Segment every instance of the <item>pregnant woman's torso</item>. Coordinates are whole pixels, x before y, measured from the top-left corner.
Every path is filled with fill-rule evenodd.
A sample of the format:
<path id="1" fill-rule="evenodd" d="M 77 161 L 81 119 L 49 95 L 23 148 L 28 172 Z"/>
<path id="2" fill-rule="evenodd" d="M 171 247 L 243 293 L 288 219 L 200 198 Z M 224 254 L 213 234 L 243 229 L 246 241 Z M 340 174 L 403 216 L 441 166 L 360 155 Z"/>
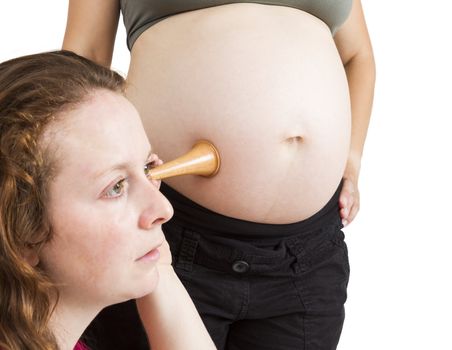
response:
<path id="1" fill-rule="evenodd" d="M 218 147 L 222 160 L 222 166 L 218 175 L 212 178 L 185 176 L 166 180 L 170 186 L 201 205 L 219 213 L 241 219 L 266 223 L 288 223 L 302 220 L 312 215 L 324 206 L 337 188 L 343 173 L 348 152 L 350 133 L 350 107 L 346 76 L 329 27 L 318 18 L 298 9 L 287 7 L 245 3 L 239 3 L 213 7 L 179 14 L 162 20 L 142 33 L 133 45 L 128 81 L 127 95 L 138 109 L 153 147 L 163 160 L 170 160 L 188 151 L 197 139 L 209 139 Z"/>

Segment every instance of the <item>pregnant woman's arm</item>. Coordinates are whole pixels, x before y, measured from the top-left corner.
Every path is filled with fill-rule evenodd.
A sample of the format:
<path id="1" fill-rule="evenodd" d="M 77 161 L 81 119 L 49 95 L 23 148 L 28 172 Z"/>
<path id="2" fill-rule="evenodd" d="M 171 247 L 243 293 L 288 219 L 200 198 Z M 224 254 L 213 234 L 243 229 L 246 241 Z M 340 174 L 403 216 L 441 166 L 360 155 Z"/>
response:
<path id="1" fill-rule="evenodd" d="M 350 91 L 352 118 L 352 125 L 351 140 L 348 160 L 344 175 L 344 183 L 340 198 L 341 216 L 345 225 L 349 224 L 355 217 L 359 209 L 359 198 L 358 181 L 363 150 L 371 113 L 375 81 L 375 64 L 370 40 L 360 0 L 354 0 L 352 10 L 348 19 L 335 36 L 335 42 L 345 68 Z"/>
<path id="2" fill-rule="evenodd" d="M 115 39 L 118 23 L 120 13 L 119 0 L 70 0 L 69 5 L 67 22 L 63 45 L 63 49 L 72 51 L 80 55 L 90 59 L 99 64 L 109 67 L 111 63 Z"/>

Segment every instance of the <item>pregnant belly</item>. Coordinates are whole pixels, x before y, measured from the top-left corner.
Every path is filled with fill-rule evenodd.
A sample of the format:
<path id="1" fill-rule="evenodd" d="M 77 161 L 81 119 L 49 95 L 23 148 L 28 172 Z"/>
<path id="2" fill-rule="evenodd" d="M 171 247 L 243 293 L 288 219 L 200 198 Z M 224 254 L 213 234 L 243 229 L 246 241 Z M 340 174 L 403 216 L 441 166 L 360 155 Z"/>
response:
<path id="1" fill-rule="evenodd" d="M 168 18 L 144 32 L 134 45 L 129 73 L 127 94 L 139 111 L 153 148 L 163 160 L 168 161 L 188 151 L 197 139 L 209 139 L 218 147 L 223 165 L 215 178 L 185 176 L 166 180 L 169 185 L 199 204 L 224 215 L 246 220 L 267 223 L 290 223 L 308 218 L 324 206 L 337 188 L 343 173 L 348 152 L 350 133 L 350 111 L 348 91 L 345 73 L 328 27 L 318 19 L 302 11 L 286 7 L 251 4 L 233 4 L 190 12 Z"/>

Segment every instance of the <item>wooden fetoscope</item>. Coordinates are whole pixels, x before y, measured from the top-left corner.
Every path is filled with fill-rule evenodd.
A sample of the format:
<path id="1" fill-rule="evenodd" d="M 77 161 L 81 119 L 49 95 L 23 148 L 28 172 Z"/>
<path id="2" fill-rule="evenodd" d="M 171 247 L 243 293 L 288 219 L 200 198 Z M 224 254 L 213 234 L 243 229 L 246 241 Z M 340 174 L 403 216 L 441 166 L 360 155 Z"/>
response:
<path id="1" fill-rule="evenodd" d="M 193 175 L 199 175 L 207 177 L 215 176 L 220 168 L 220 157 L 218 152 L 214 145 L 210 142 L 205 140 L 197 141 L 190 151 L 182 156 L 154 168 L 150 172 L 151 179 L 158 180 L 176 176 L 192 174 Z"/>

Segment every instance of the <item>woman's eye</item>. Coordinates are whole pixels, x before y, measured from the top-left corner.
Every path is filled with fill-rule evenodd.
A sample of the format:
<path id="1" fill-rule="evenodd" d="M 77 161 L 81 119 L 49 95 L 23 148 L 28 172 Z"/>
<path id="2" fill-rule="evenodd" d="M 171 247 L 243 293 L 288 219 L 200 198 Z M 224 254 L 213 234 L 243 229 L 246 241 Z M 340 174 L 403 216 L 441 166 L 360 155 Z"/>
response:
<path id="1" fill-rule="evenodd" d="M 154 168 L 159 165 L 159 161 L 158 160 L 154 160 L 154 161 L 149 162 L 145 165 L 144 170 L 146 176 L 156 188 L 160 188 L 161 181 L 152 179 L 151 174 L 151 169 Z M 161 160 L 160 163 L 162 163 Z"/>
<path id="2" fill-rule="evenodd" d="M 151 169 L 155 167 L 156 166 L 155 161 L 154 161 L 147 163 L 144 167 L 144 172 L 147 177 L 150 178 L 150 173 Z"/>
<path id="3" fill-rule="evenodd" d="M 114 185 L 106 191 L 105 196 L 108 198 L 113 198 L 121 196 L 123 193 L 125 184 L 124 183 L 125 179 L 123 179 L 119 181 Z"/>

